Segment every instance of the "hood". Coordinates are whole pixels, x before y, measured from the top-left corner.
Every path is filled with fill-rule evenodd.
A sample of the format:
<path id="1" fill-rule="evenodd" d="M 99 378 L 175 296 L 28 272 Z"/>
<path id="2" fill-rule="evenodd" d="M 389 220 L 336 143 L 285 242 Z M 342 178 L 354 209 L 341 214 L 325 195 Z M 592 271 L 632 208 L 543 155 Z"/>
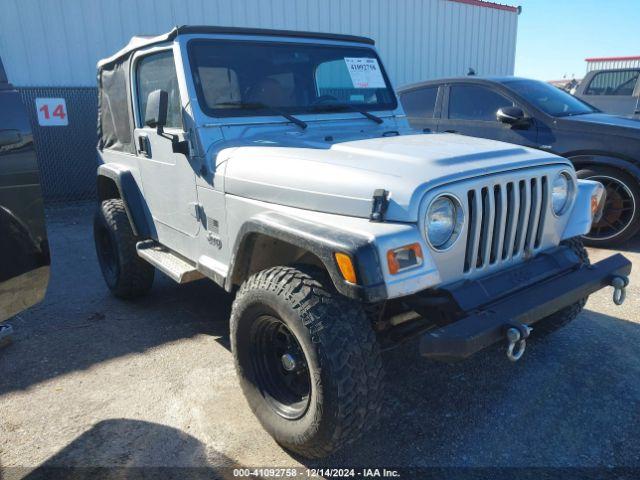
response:
<path id="1" fill-rule="evenodd" d="M 371 211 L 374 189 L 384 189 L 390 192 L 388 209 L 385 217 L 391 221 L 412 222 L 417 220 L 420 201 L 429 189 L 448 183 L 508 170 L 535 166 L 545 163 L 570 163 L 565 159 L 545 152 L 495 141 L 450 134 L 416 134 L 341 142 L 333 144 L 327 148 L 311 148 L 307 146 L 249 146 L 226 149 L 219 152 L 218 162 L 227 161 L 224 188 L 227 193 L 272 203 L 329 213 L 368 218 Z"/>
<path id="2" fill-rule="evenodd" d="M 597 132 L 605 132 L 609 134 L 630 135 L 640 139 L 640 120 L 603 113 L 593 113 L 589 114 L 579 115 L 564 117 L 560 117 L 558 121 L 564 126 L 573 129 L 579 129 L 580 131 Z"/>

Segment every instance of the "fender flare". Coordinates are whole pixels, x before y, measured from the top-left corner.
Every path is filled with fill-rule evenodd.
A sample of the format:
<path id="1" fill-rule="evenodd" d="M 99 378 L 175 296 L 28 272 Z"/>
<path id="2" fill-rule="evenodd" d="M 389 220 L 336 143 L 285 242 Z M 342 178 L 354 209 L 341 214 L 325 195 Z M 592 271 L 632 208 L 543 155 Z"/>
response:
<path id="1" fill-rule="evenodd" d="M 253 217 L 243 224 L 238 233 L 233 249 L 225 285 L 226 291 L 231 291 L 237 278 L 244 280 L 248 275 L 248 255 L 252 250 L 253 242 L 258 234 L 276 239 L 298 247 L 311 253 L 320 259 L 338 292 L 347 297 L 372 303 L 386 299 L 387 292 L 376 248 L 369 238 L 308 221 L 278 212 L 266 212 Z M 334 256 L 336 252 L 347 253 L 351 258 L 355 267 L 358 281 L 357 285 L 345 281 L 340 272 Z"/>
<path id="2" fill-rule="evenodd" d="M 114 182 L 120 197 L 123 201 L 125 210 L 129 219 L 134 235 L 141 238 L 149 238 L 153 235 L 146 214 L 147 209 L 142 195 L 135 179 L 131 171 L 119 168 L 111 164 L 103 164 L 98 167 L 97 173 L 98 191 L 98 197 L 100 201 L 110 197 L 101 192 L 100 178 L 107 178 Z"/>
<path id="3" fill-rule="evenodd" d="M 573 163 L 576 170 L 593 165 L 601 165 L 619 169 L 628 173 L 640 183 L 640 167 L 636 162 L 622 158 L 603 154 L 585 154 L 581 153 L 576 155 L 567 155 L 567 158 Z"/>

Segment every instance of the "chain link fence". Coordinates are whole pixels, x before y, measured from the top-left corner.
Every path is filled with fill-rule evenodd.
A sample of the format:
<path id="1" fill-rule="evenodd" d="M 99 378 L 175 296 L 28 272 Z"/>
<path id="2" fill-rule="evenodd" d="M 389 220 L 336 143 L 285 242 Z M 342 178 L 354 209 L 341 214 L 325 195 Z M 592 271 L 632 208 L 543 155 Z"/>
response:
<path id="1" fill-rule="evenodd" d="M 35 87 L 33 88 L 18 88 L 28 112 L 33 131 L 36 151 L 39 165 L 43 195 L 47 204 L 62 203 L 96 199 L 96 172 L 98 161 L 96 148 L 97 142 L 97 89 L 86 87 L 71 88 Z M 65 98 L 68 118 L 68 126 L 56 126 L 44 127 L 39 125 L 35 103 L 35 98 Z"/>

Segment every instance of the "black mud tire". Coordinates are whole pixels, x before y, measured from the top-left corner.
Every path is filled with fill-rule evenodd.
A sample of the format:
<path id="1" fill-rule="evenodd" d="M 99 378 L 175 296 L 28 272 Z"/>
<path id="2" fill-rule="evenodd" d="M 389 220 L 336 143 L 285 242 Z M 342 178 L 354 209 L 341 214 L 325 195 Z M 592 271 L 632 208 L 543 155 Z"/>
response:
<path id="1" fill-rule="evenodd" d="M 613 247 L 622 245 L 637 234 L 640 230 L 640 183 L 629 174 L 621 170 L 602 166 L 589 166 L 591 167 L 577 171 L 578 178 L 585 179 L 591 179 L 602 182 L 608 193 L 602 218 L 583 239 L 584 243 L 589 246 L 600 247 Z"/>
<path id="2" fill-rule="evenodd" d="M 231 344 L 240 385 L 251 409 L 268 433 L 284 448 L 308 458 L 320 458 L 328 455 L 357 439 L 366 428 L 376 424 L 382 402 L 383 367 L 380 352 L 374 332 L 361 305 L 334 292 L 328 282 L 320 272 L 290 267 L 275 267 L 252 275 L 239 289 L 233 305 L 230 324 Z M 310 393 L 307 397 L 305 409 L 295 418 L 285 418 L 274 406 L 257 364 L 256 344 L 260 344 L 260 331 L 256 326 L 267 315 L 279 319 L 294 337 L 304 357 Z"/>
<path id="3" fill-rule="evenodd" d="M 110 199 L 101 202 L 94 219 L 94 240 L 99 263 L 107 286 L 116 297 L 124 299 L 133 299 L 145 295 L 152 287 L 155 271 L 154 267 L 139 257 L 136 251 L 136 244 L 139 240 L 133 233 L 122 199 Z"/>
<path id="4" fill-rule="evenodd" d="M 541 338 L 550 334 L 565 326 L 575 319 L 582 311 L 589 297 L 585 297 L 579 301 L 562 309 L 551 315 L 533 324 L 532 336 Z M 578 256 L 583 265 L 590 265 L 588 253 L 581 239 L 579 238 L 573 238 L 562 242 L 562 245 L 569 246 Z"/>

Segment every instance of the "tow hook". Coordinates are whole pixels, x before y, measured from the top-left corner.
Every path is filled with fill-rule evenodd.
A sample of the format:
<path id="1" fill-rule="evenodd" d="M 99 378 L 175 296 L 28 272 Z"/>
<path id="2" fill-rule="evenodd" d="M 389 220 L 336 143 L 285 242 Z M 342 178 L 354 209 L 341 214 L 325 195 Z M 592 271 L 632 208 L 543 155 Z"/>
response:
<path id="1" fill-rule="evenodd" d="M 613 302 L 619 306 L 623 304 L 626 298 L 626 288 L 629 283 L 628 277 L 616 276 L 611 280 L 610 285 L 614 288 L 613 297 Z"/>
<path id="2" fill-rule="evenodd" d="M 533 329 L 525 324 L 512 324 L 507 326 L 506 335 L 508 347 L 507 350 L 507 356 L 510 361 L 515 362 L 519 360 L 524 354 L 526 347 L 526 340 Z"/>

